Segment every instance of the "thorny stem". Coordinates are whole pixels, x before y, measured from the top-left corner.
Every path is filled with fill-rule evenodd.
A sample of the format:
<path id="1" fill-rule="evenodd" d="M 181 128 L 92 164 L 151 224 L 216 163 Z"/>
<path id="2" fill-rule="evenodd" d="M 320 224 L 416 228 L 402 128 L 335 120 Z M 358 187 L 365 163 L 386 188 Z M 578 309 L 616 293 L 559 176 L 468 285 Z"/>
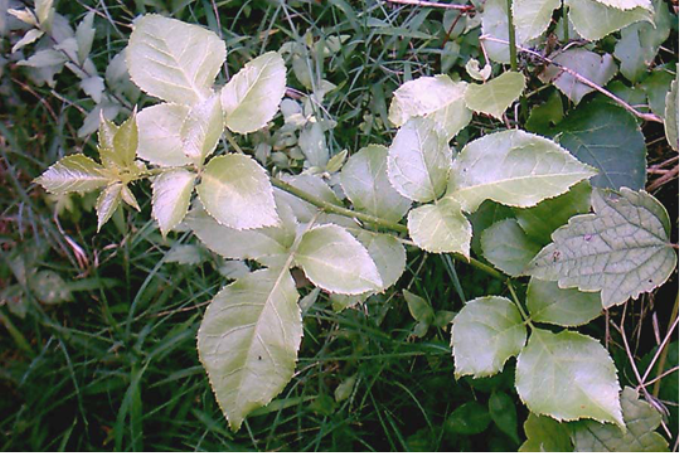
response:
<path id="1" fill-rule="evenodd" d="M 601 93 L 613 100 L 635 116 L 646 121 L 663 123 L 662 119 L 656 115 L 651 113 L 644 113 L 640 112 L 626 102 L 609 91 L 600 86 L 573 70 L 554 61 L 538 52 L 519 46 L 515 46 L 518 51 L 530 54 L 540 59 L 549 64 L 554 66 L 576 78 L 580 82 Z M 484 34 L 480 39 L 510 45 L 508 41 L 492 37 Z"/>
<path id="2" fill-rule="evenodd" d="M 663 349 L 660 356 L 656 371 L 657 377 L 658 379 L 655 383 L 653 388 L 652 393 L 654 397 L 658 397 L 660 390 L 661 381 L 660 377 L 664 372 L 667 357 L 669 348 L 669 342 L 666 342 L 663 346 L 662 344 Z M 671 332 L 677 317 L 678 317 L 678 304 L 679 306 L 678 294 L 676 294 L 675 302 L 669 322 L 667 331 L 667 335 L 670 337 Z"/>

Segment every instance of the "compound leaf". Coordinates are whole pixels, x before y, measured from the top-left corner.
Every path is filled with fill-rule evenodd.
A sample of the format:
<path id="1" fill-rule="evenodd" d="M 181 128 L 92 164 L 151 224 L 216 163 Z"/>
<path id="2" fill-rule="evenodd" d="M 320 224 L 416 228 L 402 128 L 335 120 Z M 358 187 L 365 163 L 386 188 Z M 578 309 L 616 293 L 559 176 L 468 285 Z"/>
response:
<path id="1" fill-rule="evenodd" d="M 545 247 L 534 259 L 530 265 L 530 274 L 544 280 L 558 281 L 561 288 L 577 288 L 582 291 L 601 291 L 602 306 L 607 308 L 637 297 L 644 292 L 650 292 L 668 279 L 676 265 L 676 255 L 670 243 L 670 222 L 667 211 L 659 201 L 644 191 L 636 192 L 623 187 L 620 194 L 595 190 L 592 197 L 594 213 L 576 216 L 570 219 L 569 223 L 552 233 L 553 243 Z"/>
<path id="2" fill-rule="evenodd" d="M 234 431 L 239 429 L 245 417 L 255 409 L 265 405 L 281 392 L 293 375 L 302 335 L 302 322 L 294 280 L 287 269 L 265 269 L 257 271 L 239 279 L 219 292 L 208 307 L 198 332 L 198 350 L 201 361 L 207 371 L 210 382 L 219 404 Z"/>
<path id="3" fill-rule="evenodd" d="M 493 296 L 488 296 L 472 300 L 467 303 L 454 319 L 452 330 L 452 345 L 456 376 L 471 375 L 476 378 L 490 376 L 502 370 L 505 363 L 509 358 L 517 355 L 523 349 L 526 339 L 526 329 L 518 309 L 511 301 L 503 297 Z"/>
<path id="4" fill-rule="evenodd" d="M 246 64 L 223 88 L 220 95 L 222 106 L 225 116 L 225 124 L 231 131 L 244 134 L 256 131 L 264 127 L 276 114 L 286 89 L 286 68 L 282 57 L 277 52 L 267 52 Z"/>
<path id="5" fill-rule="evenodd" d="M 235 229 L 250 229 L 277 225 L 279 219 L 276 208 L 272 187 L 266 172 L 250 156 L 231 154 L 213 158 L 206 166 L 202 174 L 202 179 L 196 190 L 201 201 L 207 212 L 222 224 Z"/>
<path id="6" fill-rule="evenodd" d="M 130 37 L 127 49 L 127 64 L 131 79 L 139 88 L 151 95 L 169 102 L 192 105 L 209 97 L 211 93 L 211 87 L 226 57 L 226 47 L 223 41 L 214 33 L 202 27 L 157 15 L 151 14 L 142 17 L 134 23 L 134 29 Z"/>
<path id="7" fill-rule="evenodd" d="M 382 290 L 383 282 L 377 267 L 365 247 L 342 227 L 335 225 L 321 225 L 313 228 L 305 233 L 302 237 L 295 253 L 295 261 L 303 270 L 308 279 L 318 286 L 330 292 L 351 295 L 356 295 L 369 291 Z"/>
<path id="8" fill-rule="evenodd" d="M 484 200 L 490 199 L 506 205 L 517 207 L 530 207 L 545 199 L 557 196 L 565 192 L 574 184 L 595 174 L 594 169 L 580 162 L 558 145 L 550 140 L 518 130 L 510 130 L 487 135 L 466 145 L 454 161 L 447 196 L 458 202 L 466 212 L 474 212 Z"/>
<path id="9" fill-rule="evenodd" d="M 152 188 L 153 192 L 152 201 L 152 216 L 158 223 L 163 237 L 183 220 L 188 210 L 191 196 L 194 186 L 196 175 L 189 171 L 182 169 L 172 169 L 164 172 L 153 181 Z"/>
<path id="10" fill-rule="evenodd" d="M 407 121 L 397 133 L 388 151 L 387 164 L 387 171 L 389 180 L 393 187 L 402 195 L 413 200 L 425 203 L 436 199 L 444 192 L 451 167 L 452 152 L 436 123 L 426 118 L 414 118 Z"/>

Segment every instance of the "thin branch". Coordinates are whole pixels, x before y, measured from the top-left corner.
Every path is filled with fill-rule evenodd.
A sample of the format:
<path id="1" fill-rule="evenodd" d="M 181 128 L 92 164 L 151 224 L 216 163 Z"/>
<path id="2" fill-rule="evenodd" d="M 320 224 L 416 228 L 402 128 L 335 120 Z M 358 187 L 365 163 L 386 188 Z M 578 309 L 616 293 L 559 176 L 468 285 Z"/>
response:
<path id="1" fill-rule="evenodd" d="M 437 8 L 456 10 L 467 11 L 471 11 L 475 9 L 473 5 L 463 5 L 443 3 L 434 2 L 422 0 L 387 0 L 387 2 L 391 3 L 408 5 Z"/>
<path id="2" fill-rule="evenodd" d="M 658 116 L 652 113 L 646 113 L 640 112 L 622 99 L 568 67 L 562 65 L 545 56 L 538 52 L 519 46 L 515 46 L 518 51 L 530 54 L 540 59 L 549 64 L 554 66 L 576 78 L 581 83 L 605 95 L 620 105 L 635 116 L 646 121 L 663 123 L 663 120 Z M 486 35 L 482 35 L 479 40 L 486 40 L 503 44 L 510 45 L 509 41 L 496 38 Z"/>

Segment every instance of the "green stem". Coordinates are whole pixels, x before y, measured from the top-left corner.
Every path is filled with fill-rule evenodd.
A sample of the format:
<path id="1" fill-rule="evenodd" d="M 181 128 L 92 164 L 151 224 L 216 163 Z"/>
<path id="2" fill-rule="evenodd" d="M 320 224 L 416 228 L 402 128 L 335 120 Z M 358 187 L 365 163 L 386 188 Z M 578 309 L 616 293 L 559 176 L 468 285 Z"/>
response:
<path id="1" fill-rule="evenodd" d="M 526 324 L 533 328 L 533 325 L 530 318 L 524 309 L 517 296 L 513 286 L 509 278 L 506 283 L 512 296 L 512 298 Z"/>
<path id="2" fill-rule="evenodd" d="M 362 222 L 370 224 L 380 228 L 393 231 L 399 233 L 408 234 L 408 228 L 404 225 L 397 223 L 388 221 L 384 219 L 344 208 L 316 197 L 302 190 L 276 178 L 271 178 L 272 185 L 313 205 L 326 212 L 331 213 L 358 220 Z M 504 277 L 500 272 L 482 262 L 471 257 L 464 259 L 467 263 L 495 278 L 502 280 Z"/>
<path id="3" fill-rule="evenodd" d="M 657 366 L 656 375 L 659 376 L 665 371 L 665 366 L 670 342 L 666 342 L 662 351 L 659 357 L 659 360 Z M 675 303 L 670 317 L 667 331 L 667 335 L 670 334 L 669 330 L 671 329 L 675 320 L 678 315 L 678 308 L 679 303 L 678 294 L 676 296 Z M 652 392 L 654 397 L 658 397 L 659 395 L 662 379 L 660 379 L 655 382 Z"/>
<path id="4" fill-rule="evenodd" d="M 568 21 L 567 6 L 565 2 L 563 5 L 562 13 L 563 25 L 564 41 L 565 43 L 569 41 L 569 23 Z"/>
<path id="5" fill-rule="evenodd" d="M 26 339 L 23 335 L 14 325 L 8 316 L 7 316 L 0 310 L 0 324 L 3 324 L 19 348 L 27 353 L 31 357 L 35 357 L 35 353 Z"/>
<path id="6" fill-rule="evenodd" d="M 518 70 L 517 53 L 516 42 L 515 29 L 512 14 L 512 0 L 507 0 L 507 12 L 509 35 L 509 44 L 510 60 L 511 68 L 514 72 Z"/>

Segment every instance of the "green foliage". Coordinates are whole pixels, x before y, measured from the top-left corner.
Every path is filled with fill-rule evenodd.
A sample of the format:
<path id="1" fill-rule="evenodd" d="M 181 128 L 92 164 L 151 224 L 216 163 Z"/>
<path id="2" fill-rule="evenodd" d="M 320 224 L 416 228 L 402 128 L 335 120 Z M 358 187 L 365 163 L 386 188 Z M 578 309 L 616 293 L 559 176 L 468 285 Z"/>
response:
<path id="1" fill-rule="evenodd" d="M 70 116 L 84 113 L 83 127 L 71 137 L 40 144 L 50 163 L 71 147 L 79 152 L 60 159 L 34 180 L 52 194 L 57 226 L 33 217 L 35 197 L 20 196 L 17 223 L 45 233 L 58 258 L 68 257 L 79 278 L 98 275 L 84 326 L 60 325 L 49 318 L 79 291 L 59 264 L 30 271 L 13 256 L 0 278 L 16 281 L 1 292 L 0 306 L 47 331 L 26 341 L 0 307 L 0 320 L 32 365 L 17 373 L 20 388 L 39 371 L 54 342 L 63 352 L 74 388 L 57 387 L 78 402 L 80 417 L 60 441 L 29 440 L 42 449 L 70 446 L 71 431 L 90 429 L 82 402 L 97 394 L 122 401 L 109 439 L 115 450 L 163 447 L 201 449 L 388 449 L 511 450 L 519 446 L 518 416 L 528 413 L 522 450 L 619 449 L 637 442 L 642 450 L 667 449 L 657 410 L 621 386 L 654 378 L 651 368 L 635 382 L 617 359 L 624 351 L 597 319 L 605 307 L 610 317 L 626 316 L 614 307 L 654 291 L 671 277 L 677 261 L 668 212 L 645 188 L 648 141 L 651 155 L 661 158 L 663 137 L 640 119 L 664 124 L 667 143 L 677 151 L 677 75 L 671 74 L 672 62 L 657 53 L 668 37 L 674 15 L 663 2 L 643 0 L 489 0 L 443 14 L 423 7 L 408 14 L 376 4 L 359 11 L 342 1 L 326 4 L 286 2 L 274 8 L 240 2 L 213 8 L 204 3 L 136 4 L 127 41 L 128 7 L 88 10 L 74 31 L 48 0 L 12 13 L 12 77 L 23 70 L 46 96 L 65 76 L 76 82 L 63 101 L 60 127 L 70 128 Z M 13 185 L 21 189 L 20 175 L 35 176 L 36 159 L 22 157 L 18 174 L 2 148 Z M 183 433 L 146 439 L 157 415 Z M 97 239 L 85 239 L 93 231 L 77 224 L 82 209 L 97 209 Z M 122 276 L 126 290 L 112 296 L 99 272 Z M 92 159 L 88 138 L 99 126 L 98 159 Z M 93 334 L 92 313 L 109 326 Z M 84 360 L 74 368 L 69 356 L 72 348 Z M 97 380 L 82 385 L 93 363 Z M 153 219 L 145 224 L 125 204 Z M 652 299 L 645 296 L 640 313 L 648 313 Z M 149 106 L 139 90 L 161 102 Z M 377 431 L 379 446 L 363 440 Z M 107 49 L 96 50 L 105 29 Z M 164 402 L 152 409 L 146 394 Z M 196 311 L 213 294 L 202 318 Z M 200 368 L 192 347 L 197 333 Z M 610 99 L 591 99 L 594 91 L 604 92 Z M 0 34 L 5 35 L 4 11 L 0 10 Z M 234 432 L 223 429 L 223 414 Z M 109 63 L 100 77 L 96 66 Z M 587 335 L 567 329 L 582 326 Z"/>

